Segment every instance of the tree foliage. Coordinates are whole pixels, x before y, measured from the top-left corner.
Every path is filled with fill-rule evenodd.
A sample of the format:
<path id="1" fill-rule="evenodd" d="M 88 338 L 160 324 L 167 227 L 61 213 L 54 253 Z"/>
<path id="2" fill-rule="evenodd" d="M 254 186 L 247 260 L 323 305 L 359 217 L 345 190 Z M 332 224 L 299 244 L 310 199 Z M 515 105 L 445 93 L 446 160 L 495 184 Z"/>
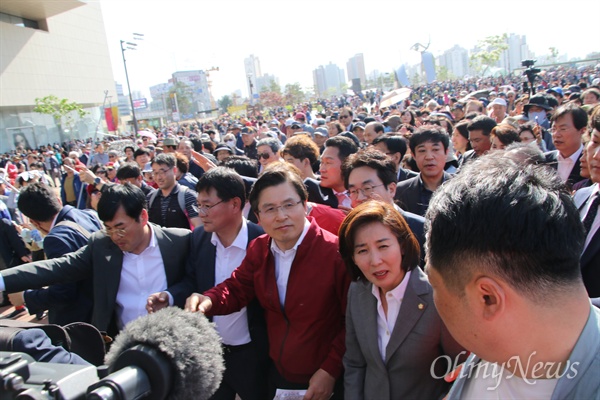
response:
<path id="1" fill-rule="evenodd" d="M 285 105 L 294 105 L 303 102 L 305 99 L 305 95 L 300 84 L 298 82 L 293 84 L 288 84 L 285 86 L 284 95 Z"/>
<path id="2" fill-rule="evenodd" d="M 67 99 L 60 99 L 52 94 L 45 97 L 35 99 L 35 106 L 32 110 L 35 112 L 52 116 L 58 129 L 61 142 L 65 140 L 63 126 L 65 126 L 70 130 L 72 130 L 75 114 L 80 118 L 84 117 L 88 114 L 77 102 L 72 102 Z"/>
<path id="3" fill-rule="evenodd" d="M 225 111 L 231 106 L 233 105 L 233 102 L 230 96 L 226 95 L 225 94 L 218 102 L 218 104 L 221 109 Z"/>
<path id="4" fill-rule="evenodd" d="M 283 96 L 279 93 L 270 91 L 260 92 L 259 103 L 266 107 L 275 107 L 284 106 L 285 104 Z"/>
<path id="5" fill-rule="evenodd" d="M 488 69 L 496 64 L 504 51 L 508 49 L 507 39 L 507 35 L 506 33 L 502 35 L 489 36 L 479 41 L 477 47 L 479 51 L 471 55 L 471 66 L 478 71 L 478 73 L 480 69 L 483 76 Z"/>
<path id="6" fill-rule="evenodd" d="M 191 88 L 187 85 L 181 82 L 177 82 L 169 89 L 169 95 L 175 93 L 177 98 L 177 103 L 180 114 L 192 114 L 193 112 L 192 97 Z"/>

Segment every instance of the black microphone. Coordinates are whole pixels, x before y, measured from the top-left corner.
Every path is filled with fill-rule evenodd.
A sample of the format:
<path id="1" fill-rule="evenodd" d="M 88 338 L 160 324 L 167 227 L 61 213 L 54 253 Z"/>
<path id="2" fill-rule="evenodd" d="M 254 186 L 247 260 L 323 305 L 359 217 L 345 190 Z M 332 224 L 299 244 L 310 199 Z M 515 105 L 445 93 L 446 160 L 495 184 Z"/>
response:
<path id="1" fill-rule="evenodd" d="M 220 338 L 212 323 L 201 313 L 189 313 L 175 307 L 170 307 L 137 319 L 126 326 L 124 330 L 117 336 L 105 359 L 111 374 L 89 388 L 87 398 L 95 400 L 106 399 L 183 399 L 209 399 L 216 391 L 220 385 L 224 369 L 224 363 Z"/>

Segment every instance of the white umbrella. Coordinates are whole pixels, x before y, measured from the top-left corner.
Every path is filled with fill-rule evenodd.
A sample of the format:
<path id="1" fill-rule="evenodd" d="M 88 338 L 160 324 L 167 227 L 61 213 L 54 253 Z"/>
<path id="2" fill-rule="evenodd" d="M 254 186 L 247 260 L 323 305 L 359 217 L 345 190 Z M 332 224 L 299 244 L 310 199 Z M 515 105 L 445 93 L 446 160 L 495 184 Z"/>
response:
<path id="1" fill-rule="evenodd" d="M 154 141 L 157 141 L 157 138 L 155 134 L 149 131 L 143 130 L 145 131 L 138 131 L 138 135 L 142 137 L 144 137 L 142 136 L 148 137 Z"/>
<path id="2" fill-rule="evenodd" d="M 410 95 L 412 91 L 410 88 L 399 88 L 401 89 L 396 89 L 387 93 L 383 95 L 380 103 L 380 107 L 388 107 L 395 104 L 407 99 Z"/>

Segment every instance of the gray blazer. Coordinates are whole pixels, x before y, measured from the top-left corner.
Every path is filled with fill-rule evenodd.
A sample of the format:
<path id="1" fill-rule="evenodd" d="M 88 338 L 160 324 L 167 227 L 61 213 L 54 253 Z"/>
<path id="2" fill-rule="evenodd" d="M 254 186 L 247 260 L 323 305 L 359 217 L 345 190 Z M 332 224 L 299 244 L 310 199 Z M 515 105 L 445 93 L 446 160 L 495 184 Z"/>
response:
<path id="1" fill-rule="evenodd" d="M 352 282 L 349 292 L 346 319 L 346 352 L 343 360 L 345 369 L 344 384 L 345 399 L 431 399 L 440 398 L 448 392 L 450 385 L 443 380 L 432 377 L 431 368 L 436 358 L 446 354 L 454 362 L 455 357 L 462 354 L 461 363 L 467 357 L 461 346 L 452 338 L 439 316 L 433 301 L 433 292 L 426 276 L 419 268 L 415 268 L 411 274 L 396 323 L 386 350 L 386 360 L 382 360 L 378 344 L 376 299 L 372 294 L 372 284 L 364 281 Z M 436 376 L 443 377 L 449 367 L 445 359 L 438 359 L 433 369 Z"/>
<path id="2" fill-rule="evenodd" d="M 92 324 L 102 331 L 107 332 L 112 335 L 117 333 L 114 317 L 117 292 L 119 287 L 123 258 L 123 252 L 102 232 L 96 232 L 90 238 L 88 245 L 63 257 L 26 264 L 2 272 L 7 292 L 16 292 L 60 283 L 77 281 L 92 277 L 94 286 L 93 301 Z M 185 266 L 189 251 L 190 231 L 185 229 L 173 228 L 165 228 L 152 224 L 163 260 L 168 285 L 172 285 L 183 278 L 185 271 Z"/>

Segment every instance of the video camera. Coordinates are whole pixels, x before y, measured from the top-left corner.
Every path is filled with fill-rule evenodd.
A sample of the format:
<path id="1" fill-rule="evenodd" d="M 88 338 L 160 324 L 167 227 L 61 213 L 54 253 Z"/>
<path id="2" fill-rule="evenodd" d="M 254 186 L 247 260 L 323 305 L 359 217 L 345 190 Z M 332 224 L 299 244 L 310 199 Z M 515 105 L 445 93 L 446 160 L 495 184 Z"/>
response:
<path id="1" fill-rule="evenodd" d="M 541 71 L 539 68 L 535 68 L 534 66 L 537 60 L 527 59 L 529 60 L 522 60 L 521 65 L 526 68 L 523 73 L 527 78 L 528 83 L 529 81 L 529 87 L 531 92 L 530 95 L 534 95 L 536 88 L 534 84 L 536 78 Z M 527 86 L 524 82 L 524 91 L 526 91 Z"/>
<path id="2" fill-rule="evenodd" d="M 81 399 L 102 400 L 115 399 L 126 400 L 143 398 L 150 399 L 166 399 L 172 386 L 173 374 L 171 365 L 167 358 L 157 350 L 148 346 L 136 345 L 120 355 L 118 364 L 126 365 L 112 373 L 108 366 L 78 365 L 35 362 L 33 358 L 24 353 L 0 352 L 0 386 L 4 389 L 0 395 L 0 400 L 17 399 L 28 399 L 77 400 Z"/>
<path id="3" fill-rule="evenodd" d="M 157 312 L 141 317 L 127 325 L 123 331 L 117 336 L 105 358 L 106 366 L 79 365 L 37 362 L 26 353 L 0 352 L 0 400 L 76 400 L 87 399 L 91 400 L 184 399 L 207 400 L 215 393 L 221 382 L 224 366 L 221 343 L 213 324 L 203 315 L 185 312 L 177 307 L 168 307 Z"/>

